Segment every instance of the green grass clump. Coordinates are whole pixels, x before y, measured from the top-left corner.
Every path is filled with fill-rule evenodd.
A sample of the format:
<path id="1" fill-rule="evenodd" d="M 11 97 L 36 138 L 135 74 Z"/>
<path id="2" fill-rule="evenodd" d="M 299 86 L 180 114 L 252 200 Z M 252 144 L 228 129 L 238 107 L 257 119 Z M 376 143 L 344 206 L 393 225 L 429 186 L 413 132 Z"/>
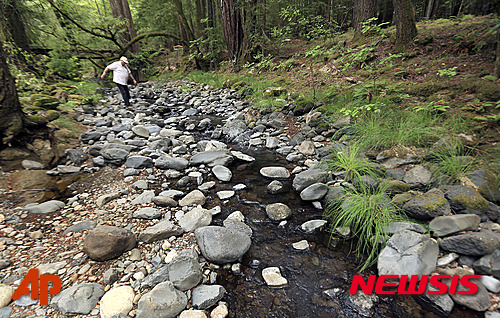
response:
<path id="1" fill-rule="evenodd" d="M 476 163 L 470 151 L 466 151 L 462 143 L 457 140 L 451 140 L 434 151 L 429 154 L 428 161 L 434 163 L 434 169 L 432 169 L 433 174 L 440 176 L 447 176 L 452 178 L 454 182 L 460 182 L 466 175 L 468 173 L 472 171 L 476 168 Z"/>
<path id="2" fill-rule="evenodd" d="M 388 238 L 387 228 L 390 223 L 395 222 L 404 222 L 409 220 L 403 215 L 397 213 L 398 208 L 390 202 L 384 190 L 380 189 L 374 193 L 365 188 L 365 191 L 347 190 L 343 203 L 339 206 L 331 206 L 327 208 L 325 217 L 331 222 L 331 232 L 334 233 L 334 230 L 339 227 L 346 227 L 350 228 L 354 238 L 351 246 L 356 254 L 367 256 L 365 260 L 358 269 L 361 272 L 376 263 L 380 251 L 384 248 Z"/>
<path id="3" fill-rule="evenodd" d="M 377 169 L 367 158 L 363 156 L 361 147 L 359 143 L 355 143 L 347 148 L 339 152 L 333 151 L 331 156 L 328 161 L 328 166 L 331 170 L 340 171 L 345 171 L 347 178 L 351 180 L 360 181 L 362 180 L 362 176 L 368 175 L 373 177 L 377 177 Z"/>

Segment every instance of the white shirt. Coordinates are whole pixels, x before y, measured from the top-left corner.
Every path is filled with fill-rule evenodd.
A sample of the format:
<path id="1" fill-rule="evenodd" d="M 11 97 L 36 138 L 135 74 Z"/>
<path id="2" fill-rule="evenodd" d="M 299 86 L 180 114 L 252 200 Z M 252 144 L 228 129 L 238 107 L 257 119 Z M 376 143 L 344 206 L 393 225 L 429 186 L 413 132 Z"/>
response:
<path id="1" fill-rule="evenodd" d="M 128 78 L 130 73 L 131 73 L 129 69 L 126 65 L 122 65 L 120 60 L 115 62 L 107 66 L 107 68 L 113 71 L 113 82 L 124 85 L 127 85 Z"/>

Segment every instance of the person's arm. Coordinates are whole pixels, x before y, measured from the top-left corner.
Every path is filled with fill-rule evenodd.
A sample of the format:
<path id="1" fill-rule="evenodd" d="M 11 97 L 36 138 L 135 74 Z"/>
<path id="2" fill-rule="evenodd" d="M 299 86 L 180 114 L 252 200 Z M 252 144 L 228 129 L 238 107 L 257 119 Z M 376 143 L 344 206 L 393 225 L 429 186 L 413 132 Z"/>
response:
<path id="1" fill-rule="evenodd" d="M 134 85 L 137 85 L 137 82 L 133 76 L 131 72 L 129 72 L 129 75 L 132 79 L 134 83 Z"/>
<path id="2" fill-rule="evenodd" d="M 101 79 L 104 79 L 106 74 L 109 70 L 109 69 L 110 68 L 106 67 L 103 72 L 101 76 Z"/>

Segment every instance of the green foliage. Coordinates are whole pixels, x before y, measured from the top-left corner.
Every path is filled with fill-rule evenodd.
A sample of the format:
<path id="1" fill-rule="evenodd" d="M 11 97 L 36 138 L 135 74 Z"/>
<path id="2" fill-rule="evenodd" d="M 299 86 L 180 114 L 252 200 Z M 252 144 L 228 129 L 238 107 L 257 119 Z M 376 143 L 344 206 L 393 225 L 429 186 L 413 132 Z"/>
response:
<path id="1" fill-rule="evenodd" d="M 471 155 L 471 151 L 466 151 L 463 144 L 459 140 L 453 139 L 452 140 L 438 148 L 437 150 L 433 151 L 427 156 L 428 161 L 435 163 L 434 169 L 431 171 L 436 175 L 447 176 L 452 178 L 455 182 L 459 182 L 469 172 L 473 171 L 475 166 L 475 161 Z"/>
<path id="2" fill-rule="evenodd" d="M 362 25 L 361 33 L 366 36 L 371 35 L 376 35 L 380 36 L 385 37 L 385 34 L 383 28 L 388 26 L 391 23 L 387 22 L 381 23 L 380 24 L 374 23 L 379 19 L 376 17 L 372 17 L 361 23 Z"/>
<path id="3" fill-rule="evenodd" d="M 311 40 L 331 35 L 331 28 L 326 28 L 326 22 L 324 17 L 315 15 L 309 15 L 303 10 L 289 4 L 288 6 L 281 9 L 279 14 L 285 25 L 282 27 L 274 27 L 272 30 L 272 35 L 279 39 L 289 38 L 287 37 L 295 36 L 309 40 Z"/>
<path id="4" fill-rule="evenodd" d="M 361 180 L 364 175 L 376 176 L 376 170 L 374 166 L 367 158 L 363 156 L 361 149 L 361 144 L 357 143 L 354 143 L 347 148 L 339 152 L 333 151 L 328 161 L 328 165 L 331 170 L 340 171 L 345 171 L 348 177 L 353 180 Z"/>
<path id="5" fill-rule="evenodd" d="M 416 112 L 426 112 L 430 114 L 436 114 L 444 112 L 451 107 L 448 106 L 440 101 L 432 101 L 428 103 L 423 105 L 413 107 Z"/>
<path id="6" fill-rule="evenodd" d="M 79 60 L 69 52 L 65 52 L 53 50 L 49 52 L 50 60 L 47 64 L 50 71 L 59 76 L 71 80 L 76 79 L 80 77 L 82 72 L 81 68 L 81 64 Z"/>
<path id="7" fill-rule="evenodd" d="M 442 70 L 438 70 L 438 75 L 441 77 L 445 76 L 449 76 L 449 77 L 457 75 L 456 69 L 458 68 L 456 66 L 451 68 Z"/>

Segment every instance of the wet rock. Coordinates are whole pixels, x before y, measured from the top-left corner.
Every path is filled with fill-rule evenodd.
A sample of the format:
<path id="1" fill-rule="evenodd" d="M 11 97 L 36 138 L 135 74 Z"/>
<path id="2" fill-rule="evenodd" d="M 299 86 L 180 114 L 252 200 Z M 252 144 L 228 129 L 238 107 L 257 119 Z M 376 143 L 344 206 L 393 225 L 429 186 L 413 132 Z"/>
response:
<path id="1" fill-rule="evenodd" d="M 266 148 L 270 149 L 274 149 L 278 147 L 279 146 L 279 142 L 277 138 L 275 137 L 268 137 L 267 139 L 266 137 L 266 142 L 265 144 Z"/>
<path id="2" fill-rule="evenodd" d="M 227 168 L 221 165 L 217 165 L 212 168 L 212 171 L 216 178 L 221 181 L 226 182 L 230 181 L 232 177 L 232 171 Z"/>
<path id="3" fill-rule="evenodd" d="M 212 221 L 212 213 L 208 210 L 198 207 L 193 209 L 187 213 L 180 219 L 179 224 L 185 232 L 193 231 L 198 228 L 209 225 Z"/>
<path id="4" fill-rule="evenodd" d="M 292 215 L 292 212 L 290 208 L 286 205 L 282 203 L 273 203 L 275 204 L 270 204 L 266 206 L 266 212 L 269 218 L 274 221 L 280 221 L 284 220 L 288 218 Z"/>
<path id="5" fill-rule="evenodd" d="M 420 295 L 416 295 L 415 298 L 419 304 L 437 314 L 443 316 L 448 316 L 451 312 L 454 306 L 454 303 L 451 297 L 447 294 L 429 294 L 425 292 Z M 436 286 L 428 285 L 427 291 L 437 291 L 438 289 Z"/>
<path id="6" fill-rule="evenodd" d="M 154 287 L 150 292 L 142 296 L 138 304 L 137 314 L 136 317 L 139 318 L 162 317 L 175 317 L 186 308 L 187 303 L 187 299 L 186 295 L 175 288 L 171 282 L 163 282 Z"/>
<path id="7" fill-rule="evenodd" d="M 379 275 L 429 275 L 436 267 L 439 250 L 438 244 L 427 236 L 411 231 L 406 230 L 395 233 L 388 241 L 386 246 L 379 255 L 378 264 Z"/>
<path id="8" fill-rule="evenodd" d="M 434 232 L 434 234 L 441 237 L 457 233 L 463 231 L 467 231 L 471 230 L 474 231 L 478 229 L 480 221 L 480 217 L 474 214 L 461 214 L 463 215 L 441 216 L 436 218 L 432 220 L 429 224 L 430 230 Z"/>
<path id="9" fill-rule="evenodd" d="M 298 242 L 292 243 L 292 247 L 297 250 L 308 250 L 309 248 L 309 244 L 307 240 L 303 240 Z"/>
<path id="10" fill-rule="evenodd" d="M 188 167 L 189 163 L 186 159 L 182 158 L 176 158 L 164 155 L 160 157 L 155 160 L 154 164 L 156 168 L 164 170 L 171 169 L 179 171 L 182 171 Z"/>
<path id="11" fill-rule="evenodd" d="M 353 295 L 349 294 L 346 300 L 348 305 L 361 315 L 367 317 L 371 317 L 373 314 L 373 309 L 375 305 L 379 298 L 375 294 L 365 295 L 362 291 L 358 291 L 357 293 Z"/>
<path id="12" fill-rule="evenodd" d="M 400 231 L 406 230 L 410 230 L 419 233 L 424 233 L 427 231 L 425 227 L 419 224 L 407 222 L 393 222 L 388 225 L 386 230 L 388 234 L 394 234 Z"/>
<path id="13" fill-rule="evenodd" d="M 284 286 L 288 284 L 288 281 L 282 276 L 279 268 L 277 267 L 269 267 L 262 270 L 262 275 L 267 285 L 271 287 L 280 287 Z"/>
<path id="14" fill-rule="evenodd" d="M 302 224 L 300 227 L 305 233 L 310 234 L 314 233 L 318 231 L 324 227 L 327 223 L 327 221 L 325 220 L 311 220 Z"/>
<path id="15" fill-rule="evenodd" d="M 196 252 L 186 251 L 182 251 L 179 255 L 172 260 L 168 265 L 169 281 L 171 281 L 176 288 L 182 291 L 186 291 L 196 286 L 201 280 L 203 276 L 201 266 L 199 265 Z"/>
<path id="16" fill-rule="evenodd" d="M 267 191 L 271 194 L 276 194 L 280 192 L 283 188 L 283 183 L 277 180 L 273 180 L 267 187 Z"/>
<path id="17" fill-rule="evenodd" d="M 298 150 L 301 154 L 308 155 L 314 155 L 315 153 L 315 149 L 314 142 L 310 141 L 303 141 L 298 148 Z"/>
<path id="18" fill-rule="evenodd" d="M 207 226 L 195 230 L 195 235 L 199 246 L 202 253 L 207 260 L 219 264 L 223 264 L 240 260 L 243 255 L 247 252 L 251 244 L 251 239 L 245 233 L 234 232 L 227 228 L 216 226 Z"/>
<path id="19" fill-rule="evenodd" d="M 447 251 L 454 252 L 464 255 L 480 256 L 492 253 L 496 249 L 500 247 L 500 241 L 497 235 L 487 230 L 483 230 L 478 232 L 459 235 L 445 238 L 440 244 L 440 248 L 441 248 Z"/>
<path id="20" fill-rule="evenodd" d="M 487 290 L 483 284 L 478 280 L 472 280 L 478 286 L 478 291 L 471 295 L 458 294 L 458 292 L 468 290 L 468 287 L 464 287 L 464 286 L 458 283 L 457 293 L 450 295 L 454 302 L 456 303 L 477 311 L 486 311 L 492 304 Z"/>
<path id="21" fill-rule="evenodd" d="M 85 238 L 83 246 L 84 252 L 92 259 L 98 261 L 103 261 L 115 258 L 119 256 L 123 253 L 130 250 L 135 247 L 136 243 L 135 235 L 131 232 L 125 229 L 113 226 L 102 225 L 97 227 L 89 232 Z"/>
<path id="22" fill-rule="evenodd" d="M 133 213 L 132 217 L 134 218 L 145 219 L 149 220 L 161 218 L 162 214 L 161 210 L 154 208 L 150 207 L 146 207 L 140 209 Z"/>
<path id="23" fill-rule="evenodd" d="M 176 236 L 182 234 L 184 231 L 180 227 L 175 225 L 167 220 L 163 220 L 153 226 L 147 228 L 139 234 L 138 239 L 141 242 L 149 243 L 160 240 L 168 238 L 172 236 Z"/>
<path id="24" fill-rule="evenodd" d="M 253 233 L 253 230 L 247 225 L 241 221 L 236 220 L 232 219 L 225 219 L 223 223 L 224 227 L 232 231 L 242 233 L 248 236 L 249 237 L 251 237 Z"/>
<path id="25" fill-rule="evenodd" d="M 500 280 L 500 252 L 497 248 L 493 253 L 486 255 L 482 257 L 478 260 L 474 262 L 472 267 L 479 273 L 483 274 L 492 275 Z"/>
<path id="26" fill-rule="evenodd" d="M 42 170 L 44 169 L 44 165 L 42 163 L 35 161 L 26 159 L 21 162 L 22 167 L 27 170 Z"/>
<path id="27" fill-rule="evenodd" d="M 276 179 L 288 179 L 291 175 L 287 168 L 281 167 L 264 167 L 260 169 L 260 173 L 261 175 L 267 178 Z"/>
<path id="28" fill-rule="evenodd" d="M 422 188 L 426 187 L 429 183 L 431 179 L 432 174 L 426 169 L 422 166 L 417 166 L 406 172 L 403 181 L 411 187 L 414 188 Z"/>
<path id="29" fill-rule="evenodd" d="M 500 291 L 500 280 L 497 279 L 489 276 L 483 276 L 485 275 L 481 276 L 480 281 L 486 288 L 489 291 L 493 293 L 499 293 Z"/>
<path id="30" fill-rule="evenodd" d="M 205 204 L 206 200 L 205 196 L 202 192 L 198 190 L 194 190 L 188 194 L 182 199 L 179 201 L 179 205 L 182 206 L 201 205 Z"/>
<path id="31" fill-rule="evenodd" d="M 456 185 L 449 186 L 445 186 L 441 188 L 445 194 L 445 196 L 449 201 L 452 208 L 457 213 L 468 213 L 482 215 L 489 207 L 488 201 L 483 197 L 475 190 L 464 186 Z"/>
<path id="32" fill-rule="evenodd" d="M 293 181 L 293 187 L 296 191 L 300 192 L 310 185 L 317 183 L 326 183 L 328 178 L 328 174 L 326 171 L 319 169 L 310 169 L 300 173 L 296 175 Z"/>
<path id="33" fill-rule="evenodd" d="M 143 156 L 132 156 L 128 157 L 124 165 L 128 168 L 140 169 L 153 167 L 153 162 L 151 158 Z"/>
<path id="34" fill-rule="evenodd" d="M 217 195 L 220 200 L 224 200 L 229 199 L 235 195 L 235 191 L 229 190 L 225 191 L 221 191 L 217 192 Z"/>
<path id="35" fill-rule="evenodd" d="M 190 162 L 193 165 L 197 165 L 204 164 L 209 167 L 213 167 L 219 165 L 228 166 L 233 160 L 233 156 L 227 151 L 209 151 L 205 152 L 199 153 L 191 157 Z"/>
<path id="36" fill-rule="evenodd" d="M 236 158 L 239 160 L 246 162 L 254 162 L 255 160 L 255 158 L 238 151 L 231 151 L 231 154 Z"/>
<path id="37" fill-rule="evenodd" d="M 100 302 L 100 312 L 101 318 L 113 318 L 122 315 L 126 317 L 133 308 L 133 302 L 135 295 L 133 288 L 129 286 L 119 286 L 112 289 L 105 293 Z"/>
<path id="38" fill-rule="evenodd" d="M 446 199 L 443 195 L 436 193 L 428 192 L 424 194 L 414 197 L 403 205 L 403 209 L 407 212 L 408 215 L 416 219 L 421 220 L 431 219 L 443 215 L 451 213 L 450 205 Z"/>
<path id="39" fill-rule="evenodd" d="M 300 194 L 301 199 L 307 201 L 316 201 L 320 200 L 327 194 L 328 190 L 328 186 L 322 183 L 315 183 L 302 190 Z"/>
<path id="40" fill-rule="evenodd" d="M 52 299 L 50 305 L 58 310 L 63 314 L 67 315 L 82 314 L 89 314 L 94 309 L 100 298 L 104 293 L 104 285 L 93 283 L 82 283 L 84 284 L 75 285 L 62 291 Z"/>
<path id="41" fill-rule="evenodd" d="M 151 135 L 150 134 L 149 130 L 142 125 L 138 125 L 131 128 L 132 132 L 138 136 L 143 138 L 147 138 Z"/>
<path id="42" fill-rule="evenodd" d="M 226 291 L 223 286 L 217 285 L 201 285 L 197 287 L 192 291 L 192 304 L 194 308 L 201 309 L 207 309 L 213 306 L 221 299 L 222 299 Z"/>
<path id="43" fill-rule="evenodd" d="M 59 210 L 65 206 L 65 203 L 61 201 L 55 200 L 51 200 L 40 204 L 29 204 L 23 209 L 32 213 L 50 213 L 55 212 Z"/>

